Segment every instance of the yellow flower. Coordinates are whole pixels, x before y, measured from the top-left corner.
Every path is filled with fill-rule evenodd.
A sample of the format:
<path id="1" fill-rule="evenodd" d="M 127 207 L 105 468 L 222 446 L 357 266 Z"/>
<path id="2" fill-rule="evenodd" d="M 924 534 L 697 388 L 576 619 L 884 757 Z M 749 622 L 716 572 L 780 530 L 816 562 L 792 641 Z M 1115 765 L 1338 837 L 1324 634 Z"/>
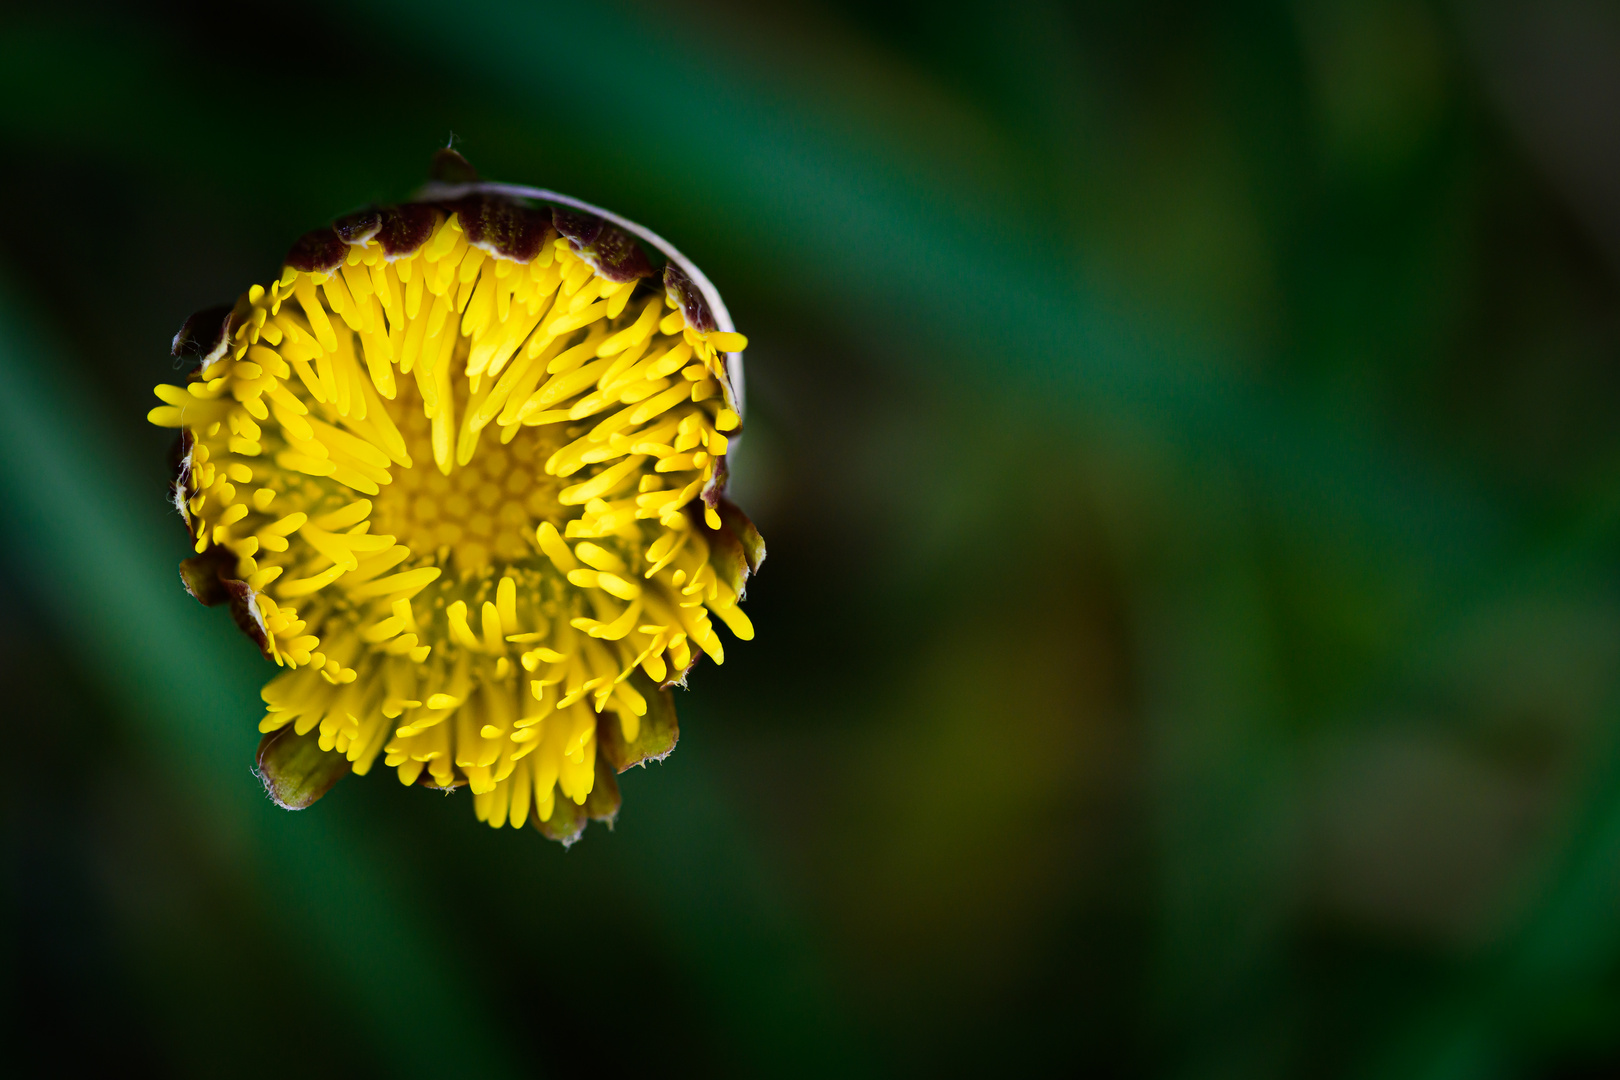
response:
<path id="1" fill-rule="evenodd" d="M 549 192 L 478 183 L 457 155 L 441 152 L 438 175 L 471 182 L 430 184 L 416 202 L 354 214 L 297 241 L 278 280 L 252 287 L 233 307 L 195 315 L 175 338 L 175 353 L 200 361 L 185 386 L 158 385 L 150 422 L 182 432 L 173 499 L 195 542 L 181 576 L 199 600 L 230 603 L 239 624 L 284 671 L 265 686 L 259 770 L 278 803 L 305 807 L 350 769 L 364 775 L 380 756 L 405 784 L 470 788 L 478 817 L 494 826 L 531 824 L 571 842 L 589 817 L 611 818 L 619 806 L 613 772 L 672 750 L 677 732 L 669 691 L 704 652 L 719 664 L 725 653 L 711 616 L 744 641 L 754 633 L 738 602 L 765 549 L 750 521 L 724 498 L 727 453 L 740 433 L 741 337 L 706 279 L 661 239 L 622 219 Z M 660 280 L 637 236 L 666 259 Z"/>

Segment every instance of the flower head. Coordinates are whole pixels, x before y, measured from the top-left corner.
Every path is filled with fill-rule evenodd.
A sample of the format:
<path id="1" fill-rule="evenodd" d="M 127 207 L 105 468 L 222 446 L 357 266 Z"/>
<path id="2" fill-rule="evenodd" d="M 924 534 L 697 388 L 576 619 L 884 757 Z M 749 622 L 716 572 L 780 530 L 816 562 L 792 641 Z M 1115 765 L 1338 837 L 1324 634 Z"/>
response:
<path id="1" fill-rule="evenodd" d="M 655 234 L 561 195 L 475 182 L 429 184 L 419 201 L 353 214 L 298 240 L 277 280 L 250 288 L 233 306 L 195 315 L 175 338 L 175 353 L 199 361 L 185 386 L 159 385 L 150 421 L 182 432 L 172 496 L 195 544 L 181 577 L 199 600 L 229 603 L 239 625 L 283 671 L 265 687 L 259 768 L 270 794 L 285 806 L 305 807 L 348 771 L 365 774 L 380 757 L 407 784 L 472 789 L 477 816 L 495 826 L 529 823 L 571 842 L 589 817 L 611 818 L 619 804 L 613 772 L 669 752 L 678 733 L 669 691 L 703 654 L 724 662 L 716 620 L 744 641 L 754 633 L 738 603 L 765 550 L 750 521 L 724 498 L 727 454 L 740 433 L 741 338 L 705 278 Z M 440 176 L 467 181 L 465 161 L 442 151 Z M 638 237 L 668 260 L 659 274 Z"/>

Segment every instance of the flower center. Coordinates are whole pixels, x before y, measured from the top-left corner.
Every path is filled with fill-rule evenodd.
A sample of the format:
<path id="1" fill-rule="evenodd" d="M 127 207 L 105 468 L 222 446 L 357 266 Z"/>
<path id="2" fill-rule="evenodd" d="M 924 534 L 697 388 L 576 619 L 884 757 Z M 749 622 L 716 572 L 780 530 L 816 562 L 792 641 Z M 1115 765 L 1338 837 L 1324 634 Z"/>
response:
<path id="1" fill-rule="evenodd" d="M 544 520 L 562 529 L 567 518 L 578 514 L 557 501 L 561 483 L 542 469 L 547 458 L 564 444 L 556 426 L 520 429 L 507 445 L 500 442 L 496 432 L 481 440 L 473 459 L 465 466 L 448 461 L 448 475 L 434 464 L 431 427 L 414 386 L 407 384 L 387 407 L 405 441 L 412 467 L 394 469 L 393 483 L 381 488 L 372 515 L 375 532 L 393 536 L 416 556 L 447 565 L 447 573 L 458 578 L 487 574 L 493 566 L 533 559 L 535 529 Z"/>

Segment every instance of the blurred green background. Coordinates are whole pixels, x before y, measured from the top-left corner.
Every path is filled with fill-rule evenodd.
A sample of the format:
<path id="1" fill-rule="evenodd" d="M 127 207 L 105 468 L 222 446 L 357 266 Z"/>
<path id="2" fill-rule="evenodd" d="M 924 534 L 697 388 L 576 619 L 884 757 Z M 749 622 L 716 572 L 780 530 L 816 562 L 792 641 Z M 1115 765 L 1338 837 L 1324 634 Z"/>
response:
<path id="1" fill-rule="evenodd" d="M 1445 5 L 1409 0 L 926 4 L 919 0 L 564 4 L 289 1 L 273 5 L 59 4 L 0 13 L 0 683 L 4 690 L 4 1071 L 54 1076 L 96 1063 L 182 1076 L 993 1075 L 1065 1071 L 1128 1077 L 1599 1077 L 1620 1071 L 1620 10 L 1580 0 Z M 531 832 L 493 834 L 466 806 L 373 775 L 295 816 L 272 807 L 249 772 L 265 666 L 225 617 L 186 598 L 174 573 L 186 541 L 163 501 L 169 434 L 144 425 L 152 384 L 175 378 L 167 342 L 186 315 L 273 275 L 291 238 L 345 210 L 409 193 L 450 135 L 486 176 L 549 186 L 611 207 L 666 234 L 710 274 L 749 338 L 747 432 L 734 486 L 771 548 L 748 602 L 759 638 L 694 673 L 673 758 L 625 777 L 621 820 L 566 852 Z"/>

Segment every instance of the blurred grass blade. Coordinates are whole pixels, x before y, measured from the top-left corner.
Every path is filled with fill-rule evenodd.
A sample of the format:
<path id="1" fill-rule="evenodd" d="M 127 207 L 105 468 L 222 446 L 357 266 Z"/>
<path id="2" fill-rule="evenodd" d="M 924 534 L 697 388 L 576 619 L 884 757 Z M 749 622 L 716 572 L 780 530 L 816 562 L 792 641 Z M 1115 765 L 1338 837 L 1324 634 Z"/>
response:
<path id="1" fill-rule="evenodd" d="M 846 330 L 877 340 L 906 340 L 894 356 L 952 366 L 951 379 L 1056 409 L 1076 407 L 1124 418 L 1191 462 L 1238 461 L 1256 470 L 1268 499 L 1321 540 L 1378 545 L 1398 561 L 1418 564 L 1417 580 L 1464 581 L 1497 540 L 1502 523 L 1490 507 L 1414 457 L 1308 404 L 1224 373 L 1245 366 L 1167 312 L 1141 308 L 1051 255 L 1050 222 L 1009 209 L 1017 200 L 949 184 L 946 164 L 917 157 L 886 142 L 867 118 L 758 63 L 734 42 L 729 62 L 715 63 L 716 43 L 702 40 L 703 23 L 642 9 L 633 18 L 609 5 L 520 4 L 501 0 L 461 7 L 451 19 L 435 3 L 350 0 L 357 24 L 526 102 L 537 130 L 615 172 L 619 202 L 659 202 L 681 211 L 702 243 L 682 238 L 689 251 L 727 244 L 769 253 L 783 292 L 831 291 L 820 306 L 849 320 Z M 537 42 L 600 41 L 616 59 L 613 79 L 583 79 L 571 65 L 532 62 Z"/>
<path id="2" fill-rule="evenodd" d="M 1558 1026 L 1558 1014 L 1575 1012 L 1582 996 L 1605 996 L 1620 950 L 1620 805 L 1620 742 L 1610 731 L 1601 768 L 1593 769 L 1584 803 L 1560 864 L 1521 928 L 1479 963 L 1468 967 L 1416 1017 L 1400 1019 L 1386 1043 L 1376 1046 L 1360 1074 L 1368 1078 L 1410 1077 L 1414 1080 L 1485 1080 L 1502 1074 L 1502 1064 L 1534 1042 L 1539 1028 Z M 1605 717 L 1612 726 L 1617 713 L 1612 705 Z"/>
<path id="3" fill-rule="evenodd" d="M 328 809 L 293 817 L 271 805 L 250 773 L 258 687 L 269 674 L 255 652 L 218 613 L 205 611 L 181 589 L 175 566 L 184 552 L 180 525 L 169 517 L 158 484 L 142 478 L 105 439 L 94 394 L 69 395 L 61 355 L 20 316 L 24 308 L 0 282 L 0 495 L 8 508 L 8 551 L 17 581 L 32 589 L 62 639 L 74 643 L 90 677 L 124 705 L 125 719 L 169 768 L 162 776 L 189 800 L 201 828 L 216 830 L 231 848 L 248 839 L 266 909 L 285 915 L 288 958 L 322 957 L 306 977 L 317 980 L 335 968 L 357 1015 L 377 1043 L 377 1056 L 397 1075 L 442 1075 L 442 1052 L 453 1050 L 458 1067 L 485 1077 L 513 1075 L 507 1055 L 441 942 L 390 880 L 365 840 Z"/>

